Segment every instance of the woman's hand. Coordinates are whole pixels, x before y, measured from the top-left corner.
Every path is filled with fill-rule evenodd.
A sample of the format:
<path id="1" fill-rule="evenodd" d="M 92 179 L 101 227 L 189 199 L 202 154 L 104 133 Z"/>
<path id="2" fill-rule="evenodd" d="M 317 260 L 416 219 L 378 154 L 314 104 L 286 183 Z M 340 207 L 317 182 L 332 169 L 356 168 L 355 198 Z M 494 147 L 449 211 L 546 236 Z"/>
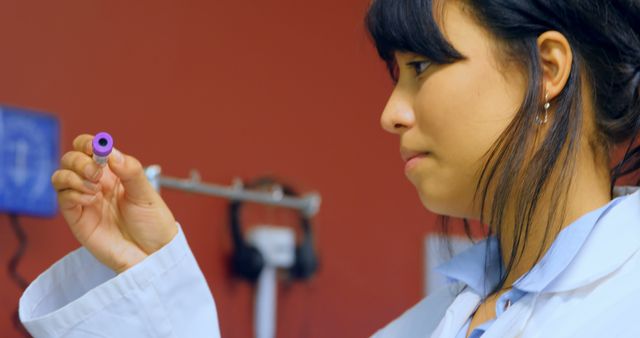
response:
<path id="1" fill-rule="evenodd" d="M 64 154 L 61 160 L 61 169 L 52 174 L 52 182 L 57 192 L 60 210 L 75 237 L 87 249 L 100 261 L 118 273 L 122 272 L 136 264 L 169 242 L 177 234 L 177 226 L 173 215 L 159 195 L 153 188 L 145 175 L 142 165 L 137 159 L 123 154 L 115 148 L 109 157 L 108 165 L 101 168 L 93 159 L 92 135 L 80 135 L 73 142 L 74 150 Z"/>

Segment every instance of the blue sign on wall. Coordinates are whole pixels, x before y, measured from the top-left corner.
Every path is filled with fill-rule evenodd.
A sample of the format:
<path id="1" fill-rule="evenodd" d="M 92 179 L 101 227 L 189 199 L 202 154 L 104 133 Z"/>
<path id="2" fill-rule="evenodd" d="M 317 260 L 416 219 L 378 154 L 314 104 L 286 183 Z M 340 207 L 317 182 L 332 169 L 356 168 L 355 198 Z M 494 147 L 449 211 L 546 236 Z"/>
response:
<path id="1" fill-rule="evenodd" d="M 51 183 L 51 176 L 58 167 L 60 135 L 58 119 L 53 116 L 11 107 L 0 106 L 0 213 L 12 213 L 37 216 L 54 216 L 57 209 L 56 194 Z"/>

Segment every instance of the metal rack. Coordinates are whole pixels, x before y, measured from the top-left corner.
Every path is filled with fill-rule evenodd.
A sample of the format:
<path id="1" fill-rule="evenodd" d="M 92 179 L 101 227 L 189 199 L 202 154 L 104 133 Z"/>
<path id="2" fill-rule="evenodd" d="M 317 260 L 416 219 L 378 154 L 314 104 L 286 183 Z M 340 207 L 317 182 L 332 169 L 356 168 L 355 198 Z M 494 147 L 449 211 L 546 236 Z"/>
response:
<path id="1" fill-rule="evenodd" d="M 247 201 L 257 203 L 296 209 L 303 213 L 307 217 L 312 218 L 319 210 L 321 202 L 321 198 L 319 194 L 315 192 L 306 194 L 301 197 L 289 197 L 284 195 L 281 187 L 276 186 L 276 189 L 270 193 L 245 190 L 241 179 L 235 178 L 231 186 L 224 186 L 202 182 L 200 175 L 197 171 L 192 170 L 190 178 L 184 179 L 165 176 L 161 175 L 161 167 L 158 165 L 152 165 L 145 168 L 145 174 L 157 191 L 161 188 L 168 188 L 212 196 L 221 197 L 233 200 Z"/>

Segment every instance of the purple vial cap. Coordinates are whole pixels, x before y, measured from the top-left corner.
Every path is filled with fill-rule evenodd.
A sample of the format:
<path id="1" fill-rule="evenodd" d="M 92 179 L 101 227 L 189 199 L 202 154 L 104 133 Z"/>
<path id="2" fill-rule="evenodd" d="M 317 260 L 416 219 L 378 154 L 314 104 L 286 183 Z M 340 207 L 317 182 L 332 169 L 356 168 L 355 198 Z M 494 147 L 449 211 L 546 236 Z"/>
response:
<path id="1" fill-rule="evenodd" d="M 98 156 L 104 157 L 108 156 L 111 152 L 113 148 L 113 139 L 111 135 L 105 132 L 99 132 L 94 138 L 92 143 L 93 147 L 93 153 Z"/>

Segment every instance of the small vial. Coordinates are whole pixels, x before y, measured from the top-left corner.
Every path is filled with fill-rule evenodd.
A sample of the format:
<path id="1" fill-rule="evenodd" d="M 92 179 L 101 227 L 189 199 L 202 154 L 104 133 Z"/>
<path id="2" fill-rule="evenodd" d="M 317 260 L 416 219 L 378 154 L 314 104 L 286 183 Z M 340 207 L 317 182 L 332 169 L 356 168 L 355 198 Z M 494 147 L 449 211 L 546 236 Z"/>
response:
<path id="1" fill-rule="evenodd" d="M 108 157 L 112 151 L 113 147 L 113 139 L 111 135 L 105 132 L 99 132 L 94 138 L 92 143 L 93 147 L 93 159 L 101 166 L 105 166 L 107 163 Z"/>

